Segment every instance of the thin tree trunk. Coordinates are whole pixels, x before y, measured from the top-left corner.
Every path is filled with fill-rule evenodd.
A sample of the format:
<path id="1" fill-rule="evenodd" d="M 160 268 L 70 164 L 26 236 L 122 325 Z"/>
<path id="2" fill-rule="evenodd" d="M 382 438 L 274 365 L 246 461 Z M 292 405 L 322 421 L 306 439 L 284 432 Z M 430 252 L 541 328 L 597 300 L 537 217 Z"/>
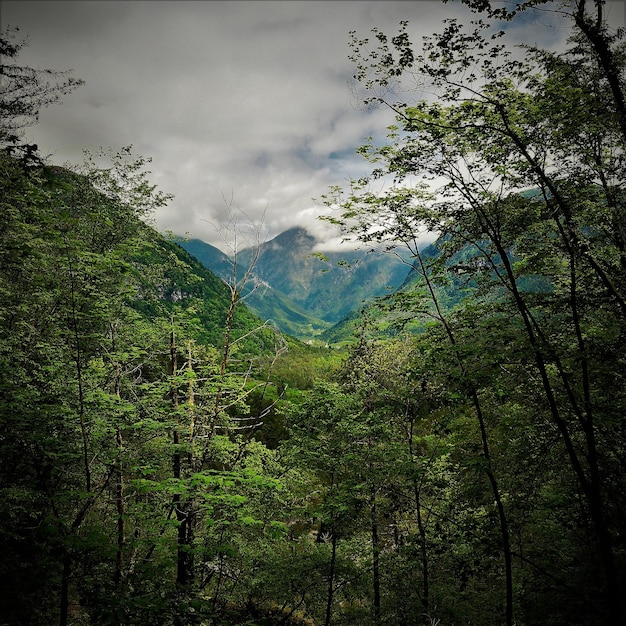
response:
<path id="1" fill-rule="evenodd" d="M 118 425 L 116 432 L 117 460 L 115 474 L 115 495 L 117 514 L 117 541 L 116 562 L 114 576 L 114 584 L 119 585 L 123 577 L 125 540 L 125 516 L 124 485 L 122 459 L 123 447 L 123 439 L 121 427 Z M 114 382 L 114 393 L 118 400 L 121 400 L 121 369 L 120 364 L 116 362 Z M 115 331 L 112 327 L 112 350 L 115 354 Z"/>
<path id="2" fill-rule="evenodd" d="M 372 484 L 370 494 L 371 502 L 370 506 L 371 524 L 371 538 L 372 548 L 373 570 L 373 598 L 374 618 L 375 624 L 379 624 L 381 617 L 381 603 L 380 580 L 380 550 L 377 518 L 376 495 L 376 489 Z"/>
<path id="3" fill-rule="evenodd" d="M 425 280 L 439 319 L 443 326 L 453 349 L 463 378 L 467 383 L 479 426 L 483 456 L 485 460 L 485 471 L 490 484 L 497 510 L 502 540 L 502 547 L 505 569 L 505 589 L 506 597 L 505 620 L 506 626 L 513 626 L 514 622 L 513 613 L 513 590 L 512 557 L 509 526 L 501 496 L 497 479 L 493 470 L 487 431 L 483 412 L 479 397 L 474 385 L 470 381 L 465 365 L 457 350 L 456 338 L 441 309 L 438 298 L 419 250 L 415 250 L 416 256 L 420 265 L 421 273 Z"/>
<path id="4" fill-rule="evenodd" d="M 62 572 L 60 598 L 60 617 L 59 622 L 60 626 L 68 626 L 69 598 L 69 587 L 71 572 L 71 557 L 67 551 L 63 554 L 62 566 L 63 564 Z"/>
<path id="5" fill-rule="evenodd" d="M 123 471 L 121 457 L 123 442 L 121 430 L 118 426 L 116 433 L 116 441 L 118 449 L 118 461 L 115 473 L 115 492 L 117 515 L 117 540 L 116 563 L 114 577 L 115 584 L 118 585 L 121 581 L 123 576 L 124 560 L 125 538 L 125 513 L 124 492 Z"/>
<path id="6" fill-rule="evenodd" d="M 427 615 L 429 610 L 429 566 L 428 553 L 426 539 L 426 530 L 421 512 L 420 495 L 420 488 L 414 480 L 414 487 L 416 503 L 418 530 L 420 538 L 420 551 L 422 570 L 422 582 L 423 586 L 422 595 L 422 606 L 424 610 L 424 614 Z"/>
<path id="7" fill-rule="evenodd" d="M 91 469 L 89 459 L 89 439 L 85 417 L 85 409 L 84 386 L 82 364 L 83 357 L 78 319 L 76 288 L 76 277 L 68 243 L 65 240 L 69 277 L 71 312 L 71 329 L 75 343 L 74 364 L 75 362 L 78 393 L 78 414 L 81 435 L 83 468 L 84 472 L 85 491 L 88 495 L 87 500 L 77 515 L 71 527 L 73 533 L 77 531 L 93 501 L 91 478 Z M 72 559 L 67 549 L 63 557 L 63 565 L 61 585 L 60 610 L 60 626 L 66 626 L 68 622 L 69 598 L 69 586 L 71 573 Z"/>
<path id="8" fill-rule="evenodd" d="M 422 515 L 421 508 L 421 488 L 415 476 L 413 476 L 413 483 L 418 529 L 420 540 L 420 553 L 422 569 L 422 597 L 421 601 L 425 616 L 429 614 L 429 564 L 427 544 L 426 529 Z M 411 419 L 409 430 L 409 453 L 412 465 L 415 461 L 414 436 L 413 437 L 414 420 Z"/>
<path id="9" fill-rule="evenodd" d="M 325 618 L 324 626 L 331 626 L 332 608 L 334 597 L 335 572 L 336 564 L 336 557 L 337 541 L 334 524 L 330 529 L 331 533 L 331 557 L 329 571 L 327 590 L 327 598 Z"/>
<path id="10" fill-rule="evenodd" d="M 606 580 L 606 595 L 611 623 L 622 623 L 622 597 L 612 544 L 612 538 L 605 515 L 605 510 L 601 489 L 601 482 L 590 391 L 590 385 L 586 350 L 580 325 L 576 292 L 576 273 L 575 269 L 576 249 L 564 229 L 558 228 L 569 254 L 570 268 L 570 304 L 580 356 L 584 411 L 581 413 L 566 376 L 557 361 L 557 365 L 574 412 L 579 417 L 587 448 L 587 454 L 581 459 L 575 448 L 567 423 L 560 411 L 548 373 L 545 358 L 537 335 L 540 331 L 524 299 L 517 286 L 513 269 L 503 244 L 490 224 L 487 216 L 479 210 L 479 218 L 488 226 L 487 231 L 502 261 L 506 274 L 508 285 L 524 324 L 529 342 L 533 350 L 536 365 L 540 375 L 553 419 L 563 438 L 570 462 L 588 503 L 588 510 L 595 530 Z M 589 475 L 584 469 L 585 457 Z"/>
<path id="11" fill-rule="evenodd" d="M 585 14 L 586 0 L 578 0 L 578 9 L 574 15 L 575 24 L 585 36 L 597 55 L 598 65 L 602 71 L 610 87 L 616 109 L 619 124 L 622 135 L 626 140 L 626 102 L 620 78 L 620 70 L 606 33 L 603 29 L 604 23 L 602 14 L 603 0 L 593 0 L 597 11 L 597 17 L 595 25 Z"/>
<path id="12" fill-rule="evenodd" d="M 181 494 L 176 492 L 173 497 L 173 504 L 178 523 L 179 523 L 177 534 L 177 568 L 176 583 L 182 586 L 186 586 L 187 582 L 186 561 L 184 552 L 185 540 L 185 522 L 186 518 L 185 513 L 182 509 Z M 179 400 L 177 383 L 175 379 L 178 370 L 176 338 L 172 319 L 172 328 L 170 336 L 170 364 L 172 381 L 171 390 L 171 397 L 172 407 L 175 413 L 178 413 Z M 172 475 L 175 480 L 180 481 L 181 475 L 180 434 L 177 424 L 173 431 L 173 437 L 174 451 L 172 459 Z"/>
<path id="13" fill-rule="evenodd" d="M 479 424 L 480 431 L 483 450 L 483 457 L 486 462 L 486 474 L 490 483 L 499 518 L 503 552 L 505 563 L 506 589 L 506 622 L 507 626 L 513 626 L 514 622 L 513 615 L 513 591 L 512 568 L 512 556 L 509 527 L 497 480 L 493 471 L 488 439 L 484 417 L 478 396 L 476 390 L 472 388 L 471 393 Z"/>

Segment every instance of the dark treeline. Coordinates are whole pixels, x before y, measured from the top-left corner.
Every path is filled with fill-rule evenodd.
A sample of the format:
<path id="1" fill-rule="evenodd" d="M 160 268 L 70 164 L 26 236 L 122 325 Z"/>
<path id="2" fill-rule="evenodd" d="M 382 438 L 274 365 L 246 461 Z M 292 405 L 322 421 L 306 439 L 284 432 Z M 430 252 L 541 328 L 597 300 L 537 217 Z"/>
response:
<path id="1" fill-rule="evenodd" d="M 514 11 L 551 10 L 572 33 L 566 49 L 558 53 L 531 47 L 512 53 L 488 22 L 516 16 L 487 2 L 468 0 L 477 20 L 463 26 L 452 19 L 418 45 L 410 40 L 407 23 L 396 33 L 352 34 L 352 56 L 365 103 L 392 109 L 396 119 L 384 143 L 358 149 L 372 164 L 372 174 L 326 196 L 343 231 L 378 249 L 410 248 L 411 278 L 400 292 L 365 309 L 349 351 L 312 349 L 288 338 L 248 313 L 241 301 L 247 278 L 220 281 L 188 254 L 145 224 L 145 217 L 169 198 L 150 185 L 145 161 L 125 149 L 108 155 L 110 166 L 53 167 L 21 140 L 20 128 L 36 119 L 37 111 L 80 82 L 20 67 L 11 33 L 3 33 L 0 225 L 0 547 L 0 624 L 231 625 L 596 625 L 624 623 L 626 507 L 625 339 L 626 279 L 624 44 L 604 19 L 602 3 L 579 0 L 559 6 L 529 1 Z M 425 233 L 438 235 L 436 244 L 424 251 L 419 242 Z"/>

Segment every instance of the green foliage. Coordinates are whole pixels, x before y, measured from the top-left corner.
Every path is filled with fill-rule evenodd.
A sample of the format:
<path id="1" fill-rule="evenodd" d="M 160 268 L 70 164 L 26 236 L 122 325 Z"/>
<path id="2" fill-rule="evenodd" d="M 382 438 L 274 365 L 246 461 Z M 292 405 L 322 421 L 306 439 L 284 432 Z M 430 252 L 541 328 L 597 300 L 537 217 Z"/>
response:
<path id="1" fill-rule="evenodd" d="M 340 206 L 342 214 L 331 219 L 364 242 L 409 246 L 414 256 L 414 294 L 406 290 L 383 307 L 382 323 L 422 332 L 414 370 L 452 448 L 450 458 L 460 471 L 458 502 L 445 519 L 472 519 L 472 533 L 485 538 L 478 543 L 451 534 L 459 552 L 445 565 L 448 570 L 464 562 L 463 541 L 481 561 L 452 576 L 462 580 L 461 596 L 446 595 L 436 619 L 500 623 L 573 621 L 591 623 L 622 620 L 624 609 L 619 590 L 624 584 L 623 501 L 610 487 L 621 473 L 616 461 L 625 441 L 613 413 L 625 403 L 623 393 L 606 378 L 609 372 L 620 381 L 623 353 L 614 342 L 625 330 L 622 155 L 624 146 L 623 45 L 602 20 L 601 2 L 592 18 L 584 2 L 576 2 L 570 15 L 574 28 L 567 51 L 558 54 L 526 46 L 523 61 L 511 55 L 488 23 L 480 19 L 466 25 L 447 19 L 442 33 L 425 39 L 421 50 L 412 49 L 405 23 L 393 39 L 374 28 L 373 42 L 352 36 L 356 75 L 368 91 L 364 101 L 388 105 L 398 116 L 382 146 L 371 142 L 358 151 L 372 163 L 372 174 L 352 183 L 348 195 L 335 188 L 327 197 L 328 206 Z M 485 599 L 478 580 L 491 580 L 491 589 L 503 583 L 492 551 L 499 541 L 506 567 L 507 607 L 497 597 L 474 604 L 464 593 Z M 437 100 L 400 101 L 404 77 L 412 81 L 417 74 L 427 77 Z M 559 554 L 546 561 L 546 535 L 534 527 L 544 511 L 547 528 L 558 535 Z M 418 244 L 424 233 L 438 233 L 438 256 Z M 421 524 L 422 560 L 433 566 L 438 559 L 423 549 L 427 527 Z M 496 16 L 489 3 L 469 3 L 476 12 Z M 547 501 L 558 492 L 561 498 L 555 510 Z M 582 544 L 596 546 L 592 551 L 579 551 Z M 442 597 L 432 584 L 432 600 Z M 379 180 L 389 183 L 381 193 Z"/>
<path id="2" fill-rule="evenodd" d="M 4 514 L 1 532 L 5 556 L 2 567 L 3 615 L 16 623 L 48 623 L 55 614 L 66 624 L 72 605 L 88 619 L 109 623 L 158 623 L 178 600 L 171 569 L 176 560 L 179 519 L 174 513 L 173 499 L 198 502 L 206 529 L 188 547 L 197 554 L 198 567 L 211 567 L 233 549 L 223 540 L 272 521 L 258 515 L 254 505 L 280 486 L 266 475 L 270 461 L 266 447 L 230 431 L 229 412 L 243 417 L 248 413 L 245 386 L 235 362 L 219 373 L 230 296 L 221 282 L 175 244 L 164 240 L 138 218 L 166 198 L 144 184 L 142 159 L 125 165 L 129 149 L 114 157 L 112 169 L 94 170 L 92 164 L 76 173 L 55 167 L 25 168 L 14 157 L 2 156 L 2 307 L 2 442 L 1 482 Z M 276 342 L 267 329 L 254 333 L 260 322 L 239 306 L 232 319 L 231 356 L 250 361 Z M 199 455 L 204 464 L 173 477 L 172 456 Z M 182 366 L 171 373 L 171 336 L 174 331 L 185 337 L 178 356 Z M 196 441 L 172 443 L 172 432 L 191 427 Z M 186 346 L 195 344 L 194 365 L 185 366 Z M 201 437 L 213 426 L 224 430 L 208 440 Z M 177 407 L 172 403 L 173 388 L 181 399 Z M 248 373 L 263 374 L 260 363 Z M 193 388 L 194 410 L 187 405 Z M 14 602 L 15 596 L 33 601 Z"/>
<path id="3" fill-rule="evenodd" d="M 57 168 L 4 152 L 0 156 L 0 529 L 0 612 L 4 621 L 19 624 L 360 624 L 599 624 L 622 623 L 626 518 L 624 473 L 625 261 L 623 154 L 626 128 L 621 88 L 624 70 L 620 38 L 590 18 L 582 1 L 572 15 L 575 30 L 568 50 L 560 54 L 529 48 L 523 61 L 515 60 L 480 19 L 466 29 L 453 20 L 415 51 L 403 26 L 393 38 L 374 28 L 373 54 L 353 35 L 355 70 L 376 101 L 414 71 L 429 77 L 439 101 L 390 103 L 399 116 L 385 145 L 368 144 L 359 151 L 374 165 L 371 177 L 355 181 L 348 196 L 332 189 L 327 201 L 341 205 L 343 215 L 331 218 L 366 244 L 411 250 L 412 273 L 404 289 L 352 321 L 356 332 L 348 352 L 287 340 L 240 305 L 246 286 L 224 284 L 175 243 L 156 234 L 142 219 L 168 198 L 148 183 L 145 159 L 135 159 L 128 148 L 109 155 L 111 167 Z M 472 10 L 510 18 L 485 2 L 471 2 Z M 383 178 L 391 185 L 373 194 L 368 184 Z M 438 232 L 437 243 L 423 248 L 421 236 Z M 441 184 L 435 193 L 415 178 Z"/>

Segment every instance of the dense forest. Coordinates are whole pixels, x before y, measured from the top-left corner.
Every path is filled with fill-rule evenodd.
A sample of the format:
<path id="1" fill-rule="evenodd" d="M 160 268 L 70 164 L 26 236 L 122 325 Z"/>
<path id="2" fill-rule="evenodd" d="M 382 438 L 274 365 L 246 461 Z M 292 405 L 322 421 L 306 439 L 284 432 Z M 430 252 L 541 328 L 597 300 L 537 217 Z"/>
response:
<path id="1" fill-rule="evenodd" d="M 384 142 L 370 142 L 357 149 L 371 165 L 371 175 L 323 194 L 335 224 L 367 246 L 392 253 L 409 248 L 412 273 L 401 289 L 351 317 L 352 340 L 343 349 L 313 348 L 287 336 L 245 309 L 246 271 L 220 280 L 174 242 L 150 227 L 150 213 L 170 198 L 150 184 L 149 161 L 124 148 L 62 167 L 48 163 L 23 138 L 22 128 L 36 121 L 39 110 L 80 85 L 79 80 L 18 65 L 20 45 L 12 32 L 1 33 L 0 156 L 0 625 L 296 625 L 618 625 L 626 619 L 626 176 L 626 52 L 622 31 L 609 28 L 601 0 L 574 0 L 550 5 L 570 32 L 567 48 L 558 53 L 530 46 L 512 50 L 503 24 L 546 4 L 540 0 L 504 5 L 483 0 L 464 0 L 476 16 L 472 23 L 444 20 L 441 32 L 414 43 L 404 22 L 396 33 L 350 33 L 353 61 L 364 104 L 392 109 L 396 119 Z M 435 245 L 422 247 L 424 233 L 437 233 Z"/>

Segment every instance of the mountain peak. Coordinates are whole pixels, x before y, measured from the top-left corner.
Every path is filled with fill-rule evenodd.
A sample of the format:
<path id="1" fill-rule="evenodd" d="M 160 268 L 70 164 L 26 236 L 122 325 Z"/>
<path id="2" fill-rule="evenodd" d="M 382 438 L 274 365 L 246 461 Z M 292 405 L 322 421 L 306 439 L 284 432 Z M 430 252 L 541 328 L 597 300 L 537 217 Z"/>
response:
<path id="1" fill-rule="evenodd" d="M 297 226 L 289 229 L 281 233 L 265 244 L 262 247 L 274 250 L 284 249 L 282 248 L 292 249 L 296 248 L 301 251 L 312 247 L 317 243 L 317 239 L 308 232 L 306 228 Z"/>
<path id="2" fill-rule="evenodd" d="M 254 303 L 261 317 L 286 320 L 291 324 L 283 328 L 302 337 L 311 331 L 312 323 L 318 328 L 323 325 L 336 323 L 353 310 L 359 310 L 365 301 L 386 294 L 402 285 L 408 273 L 408 266 L 392 255 L 372 255 L 359 251 L 351 250 L 326 252 L 323 259 L 314 253 L 319 240 L 304 227 L 296 226 L 261 244 L 254 268 L 255 279 L 269 286 L 251 297 L 247 302 Z M 215 254 L 216 250 L 207 250 L 208 244 L 196 246 L 193 241 L 182 244 L 220 275 L 232 273 L 232 267 L 224 255 Z M 252 249 L 240 250 L 239 267 L 246 268 L 255 255 Z M 296 327 L 300 323 L 300 333 Z"/>

